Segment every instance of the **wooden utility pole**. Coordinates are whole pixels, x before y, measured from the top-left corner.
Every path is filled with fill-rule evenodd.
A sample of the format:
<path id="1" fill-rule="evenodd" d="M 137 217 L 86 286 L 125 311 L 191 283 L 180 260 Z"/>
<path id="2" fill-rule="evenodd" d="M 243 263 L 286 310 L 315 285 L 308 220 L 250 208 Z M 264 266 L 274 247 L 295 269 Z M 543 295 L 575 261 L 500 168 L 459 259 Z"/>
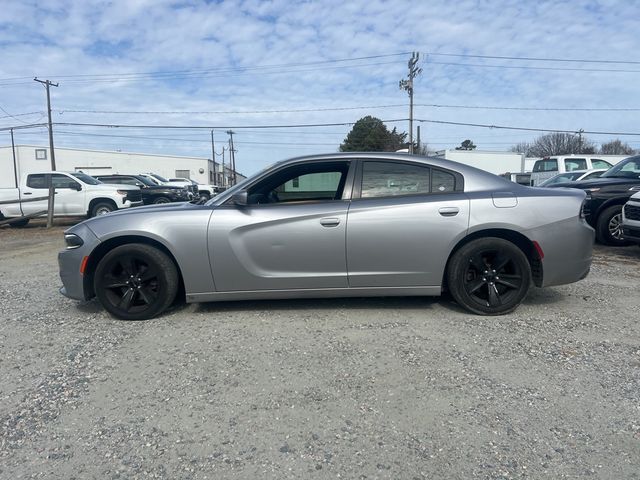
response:
<path id="1" fill-rule="evenodd" d="M 48 122 L 51 169 L 54 172 L 56 169 L 52 125 L 50 93 L 50 87 L 53 86 L 58 87 L 58 83 L 54 83 L 49 80 L 39 80 L 37 77 L 33 80 L 44 85 L 46 89 L 47 100 Z M 48 216 L 47 219 L 47 228 L 51 228 L 53 226 L 54 206 L 54 200 L 55 190 L 53 184 L 53 178 L 50 174 L 49 183 Z"/>
<path id="2" fill-rule="evenodd" d="M 14 136 L 13 128 L 10 129 L 11 137 L 12 150 L 13 160 L 14 174 L 15 186 L 17 190 L 19 188 L 19 186 L 16 155 L 15 149 Z"/>
<path id="3" fill-rule="evenodd" d="M 213 180 L 214 186 L 217 182 L 216 167 L 216 157 L 214 141 L 214 131 L 212 128 L 211 133 L 211 149 L 212 153 L 213 171 Z"/>
<path id="4" fill-rule="evenodd" d="M 419 59 L 419 52 L 413 52 L 411 58 L 408 62 L 408 77 L 399 81 L 399 88 L 407 91 L 410 99 L 409 114 L 409 146 L 408 150 L 410 154 L 413 154 L 413 109 L 414 78 L 422 72 L 421 68 L 417 67 L 417 63 Z"/>
<path id="5" fill-rule="evenodd" d="M 232 185 L 235 185 L 237 182 L 236 168 L 235 161 L 235 151 L 233 141 L 233 135 L 235 132 L 231 131 L 233 130 L 228 130 L 226 133 L 230 135 L 229 143 L 230 161 L 233 176 Z"/>

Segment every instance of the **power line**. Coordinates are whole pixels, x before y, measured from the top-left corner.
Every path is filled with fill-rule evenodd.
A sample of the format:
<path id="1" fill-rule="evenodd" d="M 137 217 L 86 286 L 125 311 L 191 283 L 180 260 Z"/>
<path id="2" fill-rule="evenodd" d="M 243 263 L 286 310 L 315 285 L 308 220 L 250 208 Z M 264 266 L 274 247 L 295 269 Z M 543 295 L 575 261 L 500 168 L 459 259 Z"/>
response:
<path id="1" fill-rule="evenodd" d="M 539 132 L 562 133 L 566 133 L 577 134 L 581 132 L 582 134 L 601 135 L 635 136 L 640 136 L 640 133 L 615 132 L 593 131 L 581 130 L 583 129 L 575 130 L 555 129 L 533 128 L 495 125 L 457 122 L 439 120 L 417 119 L 415 120 L 419 122 L 463 126 L 479 127 L 482 128 L 514 130 Z"/>
<path id="2" fill-rule="evenodd" d="M 640 70 L 612 69 L 577 68 L 561 67 L 548 67 L 536 66 L 514 65 L 504 65 L 482 64 L 446 62 L 431 61 L 427 60 L 428 65 L 439 65 L 460 66 L 476 68 L 492 68 L 515 69 L 535 70 L 556 71 L 567 71 L 590 72 L 615 73 L 640 73 Z"/>
<path id="3" fill-rule="evenodd" d="M 429 52 L 425 55 L 437 56 L 458 57 L 492 59 L 511 60 L 532 61 L 555 62 L 582 63 L 618 64 L 640 64 L 640 61 L 624 60 L 613 60 L 591 59 L 559 58 L 526 57 L 516 56 L 499 56 L 485 55 L 463 54 Z"/>
<path id="4" fill-rule="evenodd" d="M 195 130 L 206 129 L 260 129 L 283 128 L 306 128 L 336 126 L 352 126 L 357 122 L 344 122 L 328 123 L 306 124 L 260 125 L 249 125 L 243 126 L 234 125 L 228 126 L 220 125 L 216 126 L 208 125 L 209 126 L 201 125 L 188 126 L 182 125 L 142 125 L 120 124 L 107 124 L 89 123 L 67 122 L 54 122 L 54 125 L 70 126 L 120 128 L 137 128 L 160 129 L 191 129 Z M 407 119 L 391 119 L 387 120 L 380 120 L 384 123 L 394 123 L 407 121 Z"/>
<path id="5" fill-rule="evenodd" d="M 363 106 L 296 109 L 264 110 L 243 111 L 239 110 L 233 111 L 143 111 L 109 110 L 67 109 L 57 110 L 58 114 L 71 113 L 106 114 L 162 115 L 179 115 L 184 114 L 197 115 L 216 114 L 214 115 L 231 114 L 256 114 L 279 113 L 301 113 L 331 111 L 343 111 L 368 109 L 404 108 L 407 104 L 390 104 L 386 105 L 369 105 Z M 640 108 L 612 108 L 588 107 L 584 108 L 564 107 L 529 107 L 515 106 L 511 107 L 505 106 L 475 105 L 445 104 L 426 104 L 413 104 L 417 106 L 435 108 L 468 109 L 476 109 L 526 111 L 592 111 L 615 112 L 629 112 L 640 111 Z"/>
<path id="6" fill-rule="evenodd" d="M 246 66 L 242 66 L 231 68 L 215 68 L 196 70 L 163 71 L 141 72 L 129 72 L 94 74 L 80 74 L 54 75 L 58 78 L 67 78 L 71 79 L 76 78 L 94 79 L 106 77 L 116 77 L 121 78 L 133 76 L 168 76 L 192 74 L 201 74 L 219 72 L 226 72 L 268 69 L 279 68 L 285 68 L 326 64 L 335 63 L 342 63 L 356 61 L 403 56 L 411 52 L 401 52 L 397 53 L 383 54 L 357 57 L 334 59 L 322 60 L 311 62 L 300 62 L 280 64 Z M 25 80 L 32 77 L 12 77 L 10 78 L 0 78 L 0 81 L 11 80 Z"/>

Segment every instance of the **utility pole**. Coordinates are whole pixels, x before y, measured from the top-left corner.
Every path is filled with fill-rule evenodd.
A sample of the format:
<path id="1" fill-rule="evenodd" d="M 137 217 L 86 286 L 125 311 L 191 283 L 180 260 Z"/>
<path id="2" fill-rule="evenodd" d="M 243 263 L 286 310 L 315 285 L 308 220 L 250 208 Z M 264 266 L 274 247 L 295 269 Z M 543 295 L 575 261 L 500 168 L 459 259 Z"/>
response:
<path id="1" fill-rule="evenodd" d="M 578 152 L 576 153 L 582 153 L 582 143 L 583 143 L 582 139 L 582 135 L 584 132 L 583 128 L 578 131 Z"/>
<path id="2" fill-rule="evenodd" d="M 230 161 L 233 177 L 232 183 L 234 186 L 237 182 L 237 179 L 235 161 L 235 151 L 233 141 L 233 135 L 235 132 L 231 131 L 233 130 L 229 130 L 226 132 L 230 137 L 229 141 Z"/>
<path id="3" fill-rule="evenodd" d="M 413 85 L 414 78 L 422 72 L 422 68 L 417 67 L 417 63 L 419 59 L 419 52 L 413 52 L 411 58 L 408 62 L 408 77 L 399 81 L 399 89 L 407 91 L 410 99 L 409 116 L 409 153 L 413 155 L 413 103 L 414 83 Z"/>
<path id="4" fill-rule="evenodd" d="M 53 137 L 51 111 L 50 92 L 50 87 L 53 86 L 58 87 L 58 83 L 54 83 L 49 80 L 39 80 L 37 77 L 33 80 L 44 85 L 46 89 L 47 99 L 48 122 L 50 154 L 51 162 L 51 170 L 55 171 L 56 169 Z M 54 204 L 54 200 L 55 190 L 53 186 L 53 177 L 50 176 L 48 207 L 47 228 L 51 228 L 53 226 Z"/>
<path id="5" fill-rule="evenodd" d="M 214 186 L 217 181 L 216 168 L 216 158 L 214 140 L 214 131 L 212 128 L 211 133 L 211 148 L 212 154 L 213 170 L 213 174 Z"/>
<path id="6" fill-rule="evenodd" d="M 222 148 L 222 180 L 221 178 L 223 188 L 226 188 L 226 184 L 225 167 L 225 151 L 226 149 L 224 145 Z"/>
<path id="7" fill-rule="evenodd" d="M 10 129 L 11 137 L 12 151 L 13 157 L 14 177 L 16 189 L 20 188 L 19 187 L 18 179 L 17 166 L 16 154 L 15 150 L 14 135 L 13 128 Z"/>

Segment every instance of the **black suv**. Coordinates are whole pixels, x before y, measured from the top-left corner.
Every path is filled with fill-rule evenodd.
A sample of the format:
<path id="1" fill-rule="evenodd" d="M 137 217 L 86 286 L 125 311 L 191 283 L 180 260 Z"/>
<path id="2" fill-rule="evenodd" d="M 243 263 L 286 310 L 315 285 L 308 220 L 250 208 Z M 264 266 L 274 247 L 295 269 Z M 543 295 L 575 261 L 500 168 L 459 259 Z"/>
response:
<path id="1" fill-rule="evenodd" d="M 183 187 L 176 186 L 158 185 L 143 176 L 137 175 L 131 175 L 114 174 L 110 175 L 95 175 L 94 177 L 103 183 L 112 184 L 119 184 L 134 185 L 140 188 L 144 205 L 189 201 L 190 197 L 189 192 Z"/>
<path id="2" fill-rule="evenodd" d="M 622 208 L 632 194 L 640 191 L 640 154 L 623 160 L 602 174 L 599 178 L 553 185 L 549 185 L 547 188 L 569 187 L 582 189 L 588 194 L 585 206 L 586 221 L 596 230 L 596 235 L 599 242 L 608 245 L 620 246 L 630 244 L 622 238 Z"/>

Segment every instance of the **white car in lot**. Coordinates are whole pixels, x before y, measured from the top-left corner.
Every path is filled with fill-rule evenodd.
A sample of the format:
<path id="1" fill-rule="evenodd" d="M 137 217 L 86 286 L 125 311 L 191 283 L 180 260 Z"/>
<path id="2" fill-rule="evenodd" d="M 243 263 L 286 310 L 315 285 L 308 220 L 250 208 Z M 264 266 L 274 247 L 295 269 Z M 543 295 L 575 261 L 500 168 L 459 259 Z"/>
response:
<path id="1" fill-rule="evenodd" d="M 622 210 L 622 233 L 624 240 L 634 242 L 640 244 L 640 192 L 633 195 L 626 203 Z"/>
<path id="2" fill-rule="evenodd" d="M 550 185 L 554 185 L 558 184 L 597 178 L 607 170 L 601 168 L 599 169 L 576 170 L 558 174 L 542 182 L 537 186 L 544 187 Z"/>

